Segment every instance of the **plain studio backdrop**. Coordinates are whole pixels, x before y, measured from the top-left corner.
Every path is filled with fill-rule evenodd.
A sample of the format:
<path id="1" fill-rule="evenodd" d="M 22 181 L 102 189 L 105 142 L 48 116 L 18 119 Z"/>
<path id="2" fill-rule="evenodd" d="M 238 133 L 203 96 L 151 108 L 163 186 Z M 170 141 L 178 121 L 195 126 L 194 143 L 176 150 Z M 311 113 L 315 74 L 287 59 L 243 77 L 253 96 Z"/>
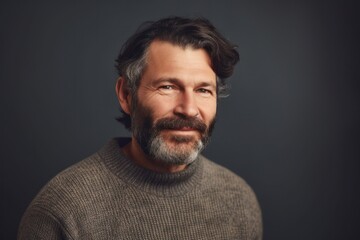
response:
<path id="1" fill-rule="evenodd" d="M 114 88 L 117 76 L 114 66 L 120 47 L 142 22 L 172 15 L 190 17 L 205 16 L 231 41 L 239 46 L 241 60 L 230 80 L 232 95 L 219 101 L 217 123 L 212 141 L 204 154 L 214 161 L 229 168 L 247 181 L 256 192 L 262 208 L 265 240 L 356 239 L 359 235 L 360 174 L 359 131 L 360 116 L 359 111 L 359 7 L 356 1 L 259 1 L 253 0 L 225 1 L 186 0 L 175 1 L 4 1 L 0 2 L 0 40 L 1 158 L 1 239 L 15 239 L 19 221 L 27 206 L 44 184 L 60 171 L 95 152 L 112 137 L 130 135 L 115 119 L 120 114 Z"/>

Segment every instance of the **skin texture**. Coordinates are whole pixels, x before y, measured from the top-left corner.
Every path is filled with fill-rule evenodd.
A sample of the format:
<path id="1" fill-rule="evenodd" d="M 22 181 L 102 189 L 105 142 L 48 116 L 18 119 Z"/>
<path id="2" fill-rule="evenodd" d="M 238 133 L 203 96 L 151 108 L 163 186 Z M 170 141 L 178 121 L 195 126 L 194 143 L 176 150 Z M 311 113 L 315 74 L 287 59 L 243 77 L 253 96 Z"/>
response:
<path id="1" fill-rule="evenodd" d="M 149 47 L 147 62 L 147 66 L 141 79 L 137 94 L 138 98 L 137 108 L 145 109 L 151 112 L 151 116 L 154 123 L 163 118 L 197 118 L 204 123 L 208 128 L 215 118 L 217 105 L 216 86 L 216 75 L 211 67 L 211 62 L 209 57 L 205 50 L 201 49 L 194 49 L 189 46 L 184 48 L 167 42 L 154 40 Z M 146 155 L 133 135 L 132 140 L 123 150 L 128 157 L 132 159 L 138 164 L 149 169 L 160 172 L 175 172 L 180 171 L 186 168 L 186 164 L 163 164 L 161 159 L 151 159 Z M 201 135 L 197 130 L 190 128 L 182 128 L 180 129 L 167 129 L 160 132 L 162 138 L 169 149 L 176 150 L 190 151 L 194 144 L 194 141 L 200 141 Z M 116 92 L 121 106 L 124 111 L 130 115 L 134 114 L 131 107 L 132 101 L 131 96 L 127 90 L 125 80 L 119 77 L 116 87 Z M 191 140 L 180 143 L 174 141 L 174 137 L 184 137 Z"/>

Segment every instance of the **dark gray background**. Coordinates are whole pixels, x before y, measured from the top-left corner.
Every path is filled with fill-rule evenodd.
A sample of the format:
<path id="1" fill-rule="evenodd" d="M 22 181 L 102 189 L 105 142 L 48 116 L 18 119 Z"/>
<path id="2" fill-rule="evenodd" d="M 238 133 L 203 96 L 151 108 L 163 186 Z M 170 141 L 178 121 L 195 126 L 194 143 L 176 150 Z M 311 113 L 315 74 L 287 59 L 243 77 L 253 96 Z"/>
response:
<path id="1" fill-rule="evenodd" d="M 130 135 L 113 119 L 120 113 L 114 91 L 116 76 L 114 61 L 122 44 L 141 22 L 171 15 L 208 17 L 229 40 L 239 45 L 241 60 L 231 81 L 232 95 L 219 103 L 219 116 L 212 143 L 205 153 L 208 157 L 232 170 L 246 179 L 256 192 L 263 210 L 264 228 L 264 240 L 292 239 L 356 239 L 359 235 L 359 188 L 360 157 L 359 150 L 359 24 L 359 8 L 355 1 L 209 1 L 193 0 L 189 1 L 73 1 L 45 1 L 1 2 L 0 7 L 1 53 L 0 60 L 1 126 L 1 239 L 14 239 L 21 216 L 31 200 L 45 183 L 61 170 L 93 153 L 112 137 Z"/>

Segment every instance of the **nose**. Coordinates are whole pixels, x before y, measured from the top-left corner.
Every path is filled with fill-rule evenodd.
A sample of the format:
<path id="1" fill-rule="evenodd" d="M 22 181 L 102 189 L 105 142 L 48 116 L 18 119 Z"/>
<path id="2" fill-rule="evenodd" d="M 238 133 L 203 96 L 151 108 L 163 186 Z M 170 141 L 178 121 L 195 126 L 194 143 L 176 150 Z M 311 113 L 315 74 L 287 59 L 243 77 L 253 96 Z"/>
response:
<path id="1" fill-rule="evenodd" d="M 174 114 L 183 118 L 195 117 L 199 115 L 199 111 L 198 107 L 196 103 L 196 99 L 195 95 L 192 91 L 190 92 L 184 92 L 180 94 L 179 95 L 177 101 L 176 107 L 174 109 Z"/>

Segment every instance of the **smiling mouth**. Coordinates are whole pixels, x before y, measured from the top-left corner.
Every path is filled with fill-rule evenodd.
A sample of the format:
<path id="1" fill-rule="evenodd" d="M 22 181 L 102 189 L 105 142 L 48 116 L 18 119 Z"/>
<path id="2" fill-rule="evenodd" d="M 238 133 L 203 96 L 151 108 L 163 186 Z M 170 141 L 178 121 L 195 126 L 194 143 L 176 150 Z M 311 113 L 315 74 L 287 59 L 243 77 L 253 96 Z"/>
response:
<path id="1" fill-rule="evenodd" d="M 190 127 L 181 127 L 183 128 L 174 129 L 172 130 L 179 131 L 197 131 L 197 129 Z"/>
<path id="2" fill-rule="evenodd" d="M 189 127 L 182 127 L 182 128 L 166 129 L 165 129 L 162 131 L 169 132 L 183 134 L 193 133 L 194 132 L 198 133 L 199 131 L 197 129 Z"/>

